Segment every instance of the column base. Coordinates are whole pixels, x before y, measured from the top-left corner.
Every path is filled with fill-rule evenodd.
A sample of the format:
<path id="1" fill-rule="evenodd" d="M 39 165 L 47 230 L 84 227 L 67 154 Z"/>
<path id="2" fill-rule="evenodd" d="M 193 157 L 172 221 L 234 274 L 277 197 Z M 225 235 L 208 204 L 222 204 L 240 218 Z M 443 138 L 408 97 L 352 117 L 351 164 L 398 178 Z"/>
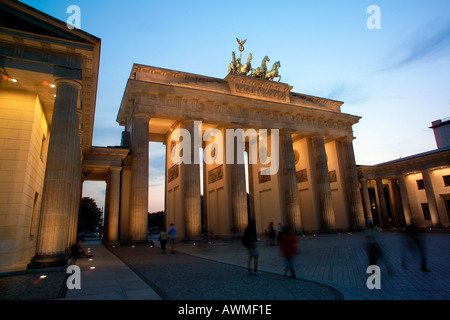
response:
<path id="1" fill-rule="evenodd" d="M 66 266 L 68 263 L 68 259 L 66 255 L 61 253 L 62 254 L 44 255 L 36 255 L 27 266 L 27 269 L 37 269 L 46 268 L 59 267 Z"/>

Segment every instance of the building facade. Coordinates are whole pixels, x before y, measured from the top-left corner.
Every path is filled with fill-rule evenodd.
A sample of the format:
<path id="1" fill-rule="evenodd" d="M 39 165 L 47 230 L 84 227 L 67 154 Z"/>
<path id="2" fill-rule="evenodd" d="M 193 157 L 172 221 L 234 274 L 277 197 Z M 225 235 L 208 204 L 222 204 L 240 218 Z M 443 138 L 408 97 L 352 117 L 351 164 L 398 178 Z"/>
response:
<path id="1" fill-rule="evenodd" d="M 263 233 L 270 223 L 288 225 L 298 232 L 309 231 L 313 232 L 364 228 L 364 218 L 352 143 L 353 138 L 352 127 L 360 118 L 340 111 L 342 102 L 291 92 L 292 87 L 286 84 L 231 73 L 221 79 L 136 64 L 131 71 L 117 119 L 125 134 L 131 136 L 129 186 L 123 184 L 122 203 L 130 203 L 120 215 L 129 216 L 128 240 L 137 241 L 147 238 L 144 223 L 147 214 L 148 198 L 148 141 L 161 142 L 166 145 L 166 224 L 174 223 L 178 227 L 180 238 L 200 238 L 202 226 L 215 235 L 226 237 L 242 233 L 249 219 L 255 219 L 258 233 Z M 188 131 L 190 137 L 191 163 L 175 163 L 172 156 L 179 151 L 180 138 L 173 135 Z M 279 152 L 278 171 L 269 175 L 263 174 L 268 167 L 260 157 L 262 151 L 269 155 Z M 200 163 L 192 160 L 200 158 L 200 149 L 207 155 L 214 151 L 215 162 L 203 163 L 203 209 L 201 203 Z M 228 134 L 237 134 L 240 129 L 242 133 L 231 148 L 227 143 Z M 245 152 L 249 153 L 247 160 L 227 162 L 227 154 L 232 153 L 235 161 Z M 246 201 L 246 163 L 248 167 L 249 202 Z M 240 140 L 242 148 L 236 147 Z M 249 161 L 254 156 L 258 161 Z"/>
<path id="2" fill-rule="evenodd" d="M 437 145 L 437 149 L 396 160 L 372 166 L 358 166 L 358 170 L 365 215 L 366 219 L 371 219 L 375 225 L 383 227 L 401 227 L 409 225 L 415 225 L 419 227 L 450 227 L 450 134 L 450 120 L 438 120 L 433 122 L 431 127 L 434 131 Z"/>
<path id="3" fill-rule="evenodd" d="M 28 264 L 39 266 L 64 264 L 67 260 L 65 249 L 75 240 L 81 189 L 82 154 L 91 148 L 100 52 L 100 39 L 79 30 L 69 30 L 66 24 L 19 2 L 2 0 L 0 6 L 0 178 L 0 270 L 22 268 Z"/>

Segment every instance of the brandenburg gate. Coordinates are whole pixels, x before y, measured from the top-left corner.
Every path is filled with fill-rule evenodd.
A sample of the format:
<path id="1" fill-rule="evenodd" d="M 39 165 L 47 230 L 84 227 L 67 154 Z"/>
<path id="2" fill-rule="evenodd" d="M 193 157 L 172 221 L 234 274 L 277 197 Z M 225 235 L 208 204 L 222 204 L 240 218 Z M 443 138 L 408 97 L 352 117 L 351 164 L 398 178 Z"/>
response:
<path id="1" fill-rule="evenodd" d="M 130 150 L 121 169 L 120 204 L 120 223 L 109 223 L 118 230 L 109 231 L 127 242 L 147 241 L 147 231 L 149 170 L 149 141 L 165 143 L 166 149 L 165 206 L 165 224 L 175 223 L 181 239 L 200 239 L 203 225 L 213 235 L 228 237 L 242 233 L 250 219 L 255 219 L 258 233 L 263 233 L 270 223 L 288 225 L 298 232 L 307 231 L 311 232 L 356 229 L 364 227 L 365 221 L 354 156 L 352 127 L 361 118 L 340 112 L 343 102 L 292 92 L 293 86 L 242 72 L 230 65 L 228 76 L 221 79 L 143 65 L 135 64 L 128 80 L 116 121 L 124 127 L 123 138 Z M 203 167 L 203 202 L 202 197 L 200 168 Z M 275 162 L 275 170 L 268 171 Z M 182 157 L 185 161 L 174 161 Z M 273 70 L 280 66 L 278 61 Z"/>

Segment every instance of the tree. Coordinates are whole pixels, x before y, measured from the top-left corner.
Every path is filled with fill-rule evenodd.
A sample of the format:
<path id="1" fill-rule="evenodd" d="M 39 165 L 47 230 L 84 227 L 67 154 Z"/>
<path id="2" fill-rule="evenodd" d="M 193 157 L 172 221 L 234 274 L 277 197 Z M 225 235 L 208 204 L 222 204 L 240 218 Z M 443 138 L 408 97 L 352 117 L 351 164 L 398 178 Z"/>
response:
<path id="1" fill-rule="evenodd" d="M 89 197 L 82 197 L 80 206 L 79 227 L 79 231 L 94 231 L 98 224 L 101 219 L 102 213 L 101 209 L 96 204 L 95 200 Z"/>

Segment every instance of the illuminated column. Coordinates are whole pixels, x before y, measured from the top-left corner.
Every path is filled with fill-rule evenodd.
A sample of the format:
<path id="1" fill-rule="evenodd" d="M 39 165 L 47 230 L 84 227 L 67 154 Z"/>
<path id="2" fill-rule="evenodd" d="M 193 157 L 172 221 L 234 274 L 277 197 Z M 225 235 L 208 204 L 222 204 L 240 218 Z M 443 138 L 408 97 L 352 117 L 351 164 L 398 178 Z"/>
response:
<path id="1" fill-rule="evenodd" d="M 361 186 L 362 199 L 363 201 L 364 209 L 366 216 L 366 220 L 370 219 L 373 223 L 373 218 L 371 208 L 370 198 L 368 190 L 367 181 L 367 179 L 362 179 L 360 180 Z"/>
<path id="2" fill-rule="evenodd" d="M 111 167 L 110 170 L 110 177 L 109 181 L 110 185 L 109 204 L 108 230 L 107 235 L 107 243 L 117 243 L 119 239 L 119 216 L 120 194 L 120 181 L 121 167 Z"/>
<path id="3" fill-rule="evenodd" d="M 359 187 L 353 144 L 352 142 L 353 138 L 347 138 L 338 142 L 343 152 L 344 163 L 345 173 L 344 177 L 345 177 L 346 190 L 348 205 L 350 216 L 350 224 L 353 229 L 357 229 L 361 228 L 365 226 L 364 217 L 364 212 L 361 194 Z"/>
<path id="4" fill-rule="evenodd" d="M 424 170 L 423 172 L 422 170 L 422 176 L 426 193 L 429 208 L 432 224 L 433 226 L 437 226 L 440 222 L 438 213 L 438 209 L 436 200 L 434 190 L 430 176 L 428 170 Z"/>
<path id="5" fill-rule="evenodd" d="M 150 118 L 148 114 L 138 113 L 133 116 L 132 134 L 131 180 L 129 224 L 129 242 L 143 242 L 147 241 L 148 218 L 148 196 L 149 162 L 149 122 Z"/>
<path id="6" fill-rule="evenodd" d="M 187 130 L 189 132 L 191 139 L 191 144 L 190 148 L 191 158 L 190 164 L 184 163 L 180 165 L 182 187 L 183 193 L 182 200 L 184 204 L 185 224 L 185 228 L 186 232 L 185 235 L 187 239 L 193 239 L 200 238 L 201 234 L 201 204 L 200 181 L 200 168 L 199 163 L 195 163 L 195 159 L 199 160 L 199 141 L 195 141 L 198 137 L 198 132 L 194 132 L 198 130 L 193 120 L 189 120 L 182 123 L 182 128 Z"/>
<path id="7" fill-rule="evenodd" d="M 318 195 L 320 208 L 321 212 L 322 228 L 326 230 L 335 229 L 335 218 L 331 192 L 331 187 L 329 181 L 329 175 L 328 171 L 327 158 L 326 154 L 324 141 L 323 137 L 313 137 L 312 142 L 314 153 L 316 169 L 317 179 Z"/>
<path id="8" fill-rule="evenodd" d="M 72 200 L 72 204 L 73 208 L 71 212 L 67 242 L 66 247 L 68 248 L 76 242 L 77 237 L 78 225 L 79 211 L 81 199 L 82 189 L 82 153 L 81 146 L 82 128 L 81 124 L 82 120 L 82 112 L 79 104 L 77 107 L 77 121 L 78 135 L 74 135 L 73 142 L 75 145 L 73 149 L 74 155 L 73 155 L 75 164 L 72 168 L 73 175 Z M 77 157 L 79 161 L 75 160 Z"/>
<path id="9" fill-rule="evenodd" d="M 290 132 L 280 132 L 280 148 L 279 152 L 280 164 L 279 170 L 281 198 L 284 204 L 285 218 L 288 225 L 295 231 L 302 231 L 302 226 L 297 179 L 295 167 L 294 151 L 293 150 L 292 136 Z M 273 155 L 274 150 L 272 150 Z"/>
<path id="10" fill-rule="evenodd" d="M 227 176 L 230 180 L 230 184 L 229 192 L 231 199 L 231 231 L 234 233 L 243 233 L 248 225 L 248 216 L 247 197 L 245 177 L 245 164 L 238 161 L 240 158 L 241 162 L 244 158 L 243 150 L 238 145 L 237 140 L 233 145 L 233 163 L 226 163 Z M 241 128 L 234 126 L 228 126 L 227 129 L 232 129 L 236 131 Z M 243 136 L 239 135 L 235 139 L 243 139 Z M 226 155 L 229 150 L 225 150 Z M 242 152 L 242 154 L 238 154 L 238 152 Z"/>
<path id="11" fill-rule="evenodd" d="M 250 220 L 255 220 L 255 203 L 254 197 L 255 199 L 254 192 L 253 169 L 253 165 L 250 160 L 250 142 L 246 142 L 247 159 L 248 184 L 249 186 L 249 199 L 248 203 L 249 217 Z"/>
<path id="12" fill-rule="evenodd" d="M 383 188 L 382 182 L 382 178 L 377 178 L 376 181 L 377 191 L 381 209 L 381 213 L 382 221 L 381 225 L 384 227 L 388 227 L 389 225 L 389 220 L 387 207 L 386 200 Z"/>
<path id="13" fill-rule="evenodd" d="M 399 186 L 402 204 L 405 221 L 406 225 L 408 226 L 412 224 L 412 218 L 409 200 L 405 178 L 403 175 L 399 175 L 398 178 L 399 182 Z"/>
<path id="14" fill-rule="evenodd" d="M 80 168 L 80 157 L 74 156 L 79 149 L 77 109 L 79 104 L 81 86 L 77 81 L 65 80 L 56 80 L 56 96 L 53 111 L 47 161 L 44 182 L 40 223 L 35 255 L 28 267 L 36 268 L 67 265 L 67 259 L 65 252 L 69 234 L 71 219 L 75 207 L 73 202 L 74 190 L 74 179 L 81 179 L 80 175 L 75 175 L 72 168 Z M 79 190 L 75 190 L 76 195 Z"/>
<path id="15" fill-rule="evenodd" d="M 129 218 L 131 182 L 131 156 L 129 155 L 123 160 L 122 165 L 121 179 L 120 183 L 121 187 L 120 214 L 120 224 L 120 233 L 119 237 L 121 241 L 129 241 Z"/>

